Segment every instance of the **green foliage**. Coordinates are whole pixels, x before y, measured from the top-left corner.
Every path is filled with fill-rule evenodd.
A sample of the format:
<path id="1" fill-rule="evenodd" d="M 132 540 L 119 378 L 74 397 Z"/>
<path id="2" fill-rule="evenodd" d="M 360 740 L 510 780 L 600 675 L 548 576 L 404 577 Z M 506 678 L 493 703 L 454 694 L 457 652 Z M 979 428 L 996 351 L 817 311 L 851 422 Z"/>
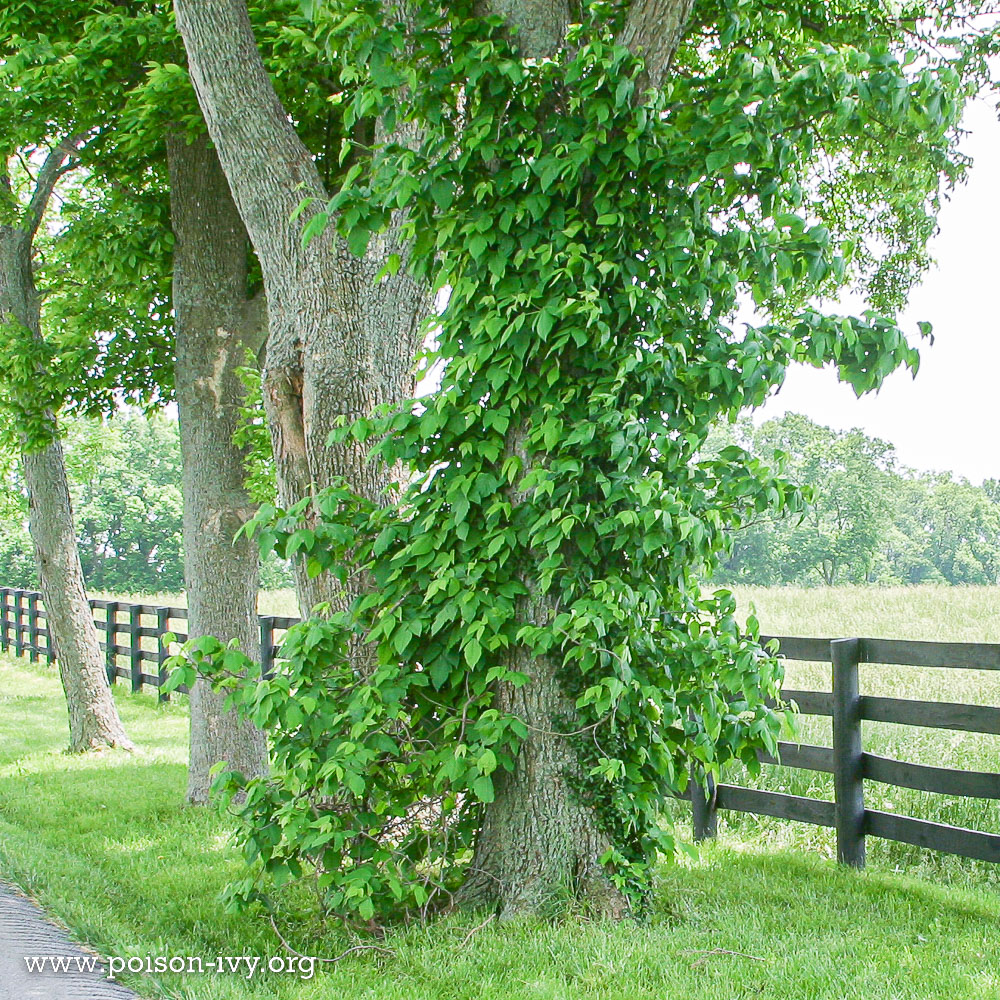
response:
<path id="1" fill-rule="evenodd" d="M 41 157 L 60 142 L 76 141 L 75 172 L 63 179 L 39 236 L 36 280 L 43 295 L 43 340 L 9 323 L 0 344 L 0 404 L 17 418 L 13 431 L 40 445 L 57 429 L 45 413 L 68 410 L 93 416 L 112 413 L 123 398 L 149 408 L 171 398 L 173 361 L 170 289 L 173 250 L 164 141 L 167 132 L 198 135 L 205 127 L 185 65 L 185 57 L 171 2 L 129 3 L 101 0 L 82 5 L 71 0 L 34 0 L 0 8 L 0 181 L 10 173 L 10 186 L 0 183 L 0 223 L 22 216 Z M 339 116 L 329 101 L 329 86 L 321 77 L 302 73 L 318 52 L 314 26 L 302 16 L 295 0 L 268 0 L 247 6 L 279 94 L 301 126 L 303 137 L 328 172 L 341 139 Z M 252 266 L 251 286 L 260 280 Z"/>
<path id="2" fill-rule="evenodd" d="M 709 453 L 737 442 L 765 462 L 778 461 L 795 480 L 811 487 L 812 501 L 803 516 L 758 518 L 732 535 L 732 549 L 715 574 L 716 583 L 776 584 L 901 583 L 947 582 L 954 584 L 995 584 L 1000 570 L 1000 505 L 987 490 L 946 474 L 919 473 L 898 467 L 892 446 L 855 430 L 837 433 L 795 413 L 754 427 L 747 421 L 735 428 L 718 428 L 708 443 Z"/>
<path id="3" fill-rule="evenodd" d="M 755 622 L 738 628 L 728 592 L 702 597 L 700 581 L 715 570 L 731 529 L 762 511 L 802 511 L 803 494 L 737 446 L 699 458 L 714 422 L 762 403 L 793 360 L 832 365 L 860 394 L 918 355 L 889 315 L 827 316 L 811 304 L 872 267 L 870 301 L 888 310 L 900 296 L 877 290 L 885 265 L 897 292 L 918 275 L 940 185 L 959 171 L 952 143 L 966 87 L 961 64 L 929 48 L 910 58 L 905 24 L 884 18 L 880 3 L 851 5 L 850 17 L 818 8 L 819 34 L 794 12 L 742 0 L 705 8 L 661 93 L 636 93 L 642 62 L 615 42 L 616 6 L 584 3 L 564 49 L 547 59 L 522 59 L 495 20 L 473 16 L 472 6 L 418 7 L 411 25 L 383 24 L 378 4 L 324 6 L 330 51 L 340 60 L 347 128 L 378 114 L 389 131 L 404 117 L 420 137 L 412 144 L 359 152 L 340 192 L 314 219 L 316 232 L 331 220 L 360 254 L 394 208 L 407 208 L 414 241 L 408 267 L 450 292 L 435 331 L 445 372 L 438 394 L 343 430 L 384 461 L 406 465 L 414 477 L 396 506 L 372 508 L 340 485 L 285 512 L 264 509 L 255 523 L 263 548 L 307 558 L 311 572 L 366 573 L 372 588 L 347 617 L 310 621 L 294 631 L 275 680 L 247 687 L 231 676 L 235 651 L 194 647 L 195 667 L 236 688 L 234 700 L 272 735 L 279 764 L 266 778 L 223 782 L 246 793 L 241 839 L 279 883 L 312 861 L 328 908 L 364 919 L 444 898 L 462 873 L 498 770 L 513 770 L 526 725 L 495 707 L 498 686 L 526 684 L 535 663 L 554 663 L 573 715 L 551 722 L 578 750 L 577 791 L 594 805 L 611 847 L 604 859 L 612 879 L 641 898 L 655 854 L 674 845 L 659 819 L 665 797 L 685 785 L 692 760 L 712 773 L 734 758 L 754 768 L 757 748 L 773 748 L 781 717 L 765 703 L 780 687 L 779 663 L 758 645 Z M 864 213 L 887 225 L 903 213 L 916 220 L 889 264 L 879 256 L 878 240 L 844 221 Z M 740 296 L 750 295 L 768 320 L 739 333 L 730 326 Z M 900 182 L 874 192 L 867 172 L 875 155 L 894 163 Z M 850 216 L 821 196 L 828 169 Z M 321 809 L 312 790 L 318 781 L 332 804 Z"/>
<path id="4" fill-rule="evenodd" d="M 260 371 L 253 358 L 248 351 L 247 365 L 237 371 L 246 391 L 240 410 L 239 422 L 233 437 L 233 443 L 247 452 L 244 464 L 246 474 L 245 485 L 251 499 L 258 504 L 276 504 L 277 488 L 272 444 L 263 406 Z"/>
<path id="5" fill-rule="evenodd" d="M 68 422 L 64 443 L 67 473 L 75 515 L 78 545 L 85 578 L 90 589 L 124 593 L 182 589 L 183 581 L 181 540 L 182 514 L 179 442 L 176 422 L 162 417 L 145 418 L 136 412 L 104 420 L 77 418 Z M 4 586 L 36 587 L 37 583 L 31 541 L 27 531 L 26 499 L 18 476 L 5 479 L 7 501 L 0 543 L 5 556 Z"/>
<path id="6" fill-rule="evenodd" d="M 183 581 L 181 466 L 177 421 L 161 416 L 146 417 L 134 411 L 104 420 L 77 417 L 68 421 L 64 439 L 67 473 L 75 516 L 78 546 L 87 587 L 91 590 L 123 595 L 183 590 Z M 9 456 L 0 468 L 0 558 L 4 564 L 3 586 L 36 588 L 37 584 L 31 541 L 27 529 L 26 498 L 16 462 Z M 262 562 L 261 578 L 264 589 L 289 585 L 289 567 L 272 554 Z"/>

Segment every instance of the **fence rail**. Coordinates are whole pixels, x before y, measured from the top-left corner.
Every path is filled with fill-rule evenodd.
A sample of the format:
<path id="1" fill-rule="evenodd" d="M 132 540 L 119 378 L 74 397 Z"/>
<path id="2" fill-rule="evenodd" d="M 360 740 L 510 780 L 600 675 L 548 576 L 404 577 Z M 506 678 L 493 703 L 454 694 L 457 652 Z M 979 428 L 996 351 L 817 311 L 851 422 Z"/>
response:
<path id="1" fill-rule="evenodd" d="M 167 673 L 164 665 L 169 653 L 164 637 L 169 632 L 179 641 L 186 640 L 187 609 L 110 600 L 93 599 L 88 602 L 94 614 L 94 624 L 103 637 L 99 645 L 105 653 L 107 676 L 112 685 L 121 677 L 130 681 L 132 691 L 140 691 L 144 687 L 160 688 L 166 683 Z M 48 629 L 40 592 L 0 587 L 0 649 L 28 656 L 33 663 L 43 659 L 52 664 L 58 652 Z M 271 672 L 282 634 L 300 619 L 280 616 L 259 616 L 262 669 L 265 675 Z M 160 700 L 169 700 L 169 694 L 160 691 Z M 154 665 L 153 672 L 144 668 L 146 664 Z M 187 688 L 180 686 L 178 692 L 187 694 Z"/>
<path id="2" fill-rule="evenodd" d="M 718 809 L 759 814 L 836 829 L 838 861 L 856 867 L 864 867 L 867 835 L 1000 864 L 1000 835 L 868 809 L 864 806 L 864 781 L 962 797 L 1000 799 L 1000 774 L 963 771 L 896 760 L 863 751 L 862 723 L 868 721 L 1000 735 L 1000 707 L 920 701 L 862 695 L 859 690 L 859 664 L 874 663 L 921 667 L 1000 670 L 1000 644 L 922 642 L 906 640 L 761 637 L 778 641 L 779 654 L 787 659 L 831 663 L 832 692 L 782 690 L 783 700 L 795 702 L 801 714 L 833 717 L 833 747 L 778 743 L 778 756 L 759 754 L 762 763 L 830 773 L 834 775 L 834 802 L 702 780 L 691 791 L 695 837 L 700 840 L 715 835 Z"/>
<path id="3" fill-rule="evenodd" d="M 795 702 L 801 714 L 833 717 L 833 747 L 779 743 L 777 757 L 760 754 L 762 763 L 830 773 L 834 776 L 834 802 L 704 780 L 690 789 L 696 840 L 715 835 L 718 809 L 759 814 L 836 829 L 838 860 L 860 868 L 865 863 L 865 837 L 873 836 L 1000 864 L 1000 836 L 864 808 L 865 780 L 937 793 L 1000 800 L 1000 774 L 971 772 L 898 761 L 863 751 L 862 721 L 871 721 L 1000 735 L 1000 708 L 865 696 L 859 692 L 859 664 L 866 663 L 969 669 L 1000 670 L 1000 645 L 847 638 L 762 637 L 777 640 L 780 654 L 787 659 L 831 663 L 832 692 L 783 689 L 783 699 Z M 133 691 L 164 686 L 168 651 L 163 637 L 169 631 L 180 641 L 186 639 L 186 609 L 109 600 L 90 600 L 96 627 L 102 633 L 109 683 L 127 677 Z M 57 655 L 38 592 L 0 588 L 0 649 L 52 663 Z M 259 616 L 263 673 L 271 673 L 283 633 L 299 620 L 291 617 Z"/>

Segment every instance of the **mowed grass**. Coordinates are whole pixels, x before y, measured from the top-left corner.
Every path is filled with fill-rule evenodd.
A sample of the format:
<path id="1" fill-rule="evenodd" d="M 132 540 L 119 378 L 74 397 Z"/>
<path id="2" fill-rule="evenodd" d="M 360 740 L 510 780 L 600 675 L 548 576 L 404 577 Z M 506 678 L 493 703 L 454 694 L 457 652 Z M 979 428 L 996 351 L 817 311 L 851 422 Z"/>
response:
<path id="1" fill-rule="evenodd" d="M 832 864 L 832 837 L 809 827 L 731 814 L 716 844 L 705 847 L 697 860 L 663 864 L 652 909 L 644 921 L 605 925 L 580 919 L 483 925 L 484 914 L 454 916 L 393 933 L 382 943 L 391 953 L 357 952 L 303 980 L 298 974 L 122 976 L 141 996 L 196 1000 L 355 998 L 367 1000 L 590 1000 L 674 1000 L 923 1000 L 944 995 L 957 1000 L 1000 996 L 1000 888 L 991 867 L 869 841 L 870 868 L 860 874 Z M 115 694 L 138 752 L 66 756 L 65 710 L 55 670 L 0 656 L 0 874 L 30 891 L 78 937 L 108 956 L 287 955 L 267 920 L 256 914 L 223 913 L 217 899 L 225 882 L 242 871 L 224 816 L 183 807 L 187 720 L 183 699 L 159 706 L 151 695 Z M 754 591 L 752 596 L 765 631 L 779 634 L 850 635 L 998 641 L 1000 591 Z M 995 701 L 991 675 L 939 670 L 901 673 L 903 668 L 866 668 L 865 689 L 933 699 Z M 305 897 L 290 893 L 281 899 L 279 928 L 297 950 L 329 958 L 355 942 L 340 929 L 318 925 Z M 899 728 L 897 756 L 1000 770 L 1000 761 L 985 743 L 962 747 L 952 735 Z M 821 776 L 774 767 L 768 785 L 829 797 Z M 828 688 L 827 667 L 792 667 L 789 685 Z M 955 625 L 949 629 L 940 614 L 948 605 Z M 935 749 L 923 739 L 942 738 L 948 746 Z M 809 731 L 802 739 L 822 743 L 821 734 Z M 892 792 L 899 807 L 917 805 Z M 996 807 L 988 803 L 981 819 L 991 819 Z"/>

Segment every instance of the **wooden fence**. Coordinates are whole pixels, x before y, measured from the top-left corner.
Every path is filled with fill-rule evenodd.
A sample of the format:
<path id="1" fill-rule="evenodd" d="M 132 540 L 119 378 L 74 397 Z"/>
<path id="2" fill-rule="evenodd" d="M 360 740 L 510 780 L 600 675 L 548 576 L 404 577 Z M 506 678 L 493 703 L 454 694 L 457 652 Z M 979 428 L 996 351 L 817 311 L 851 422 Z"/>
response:
<path id="1" fill-rule="evenodd" d="M 838 860 L 858 868 L 865 864 L 865 836 L 873 836 L 1000 864 L 1000 836 L 864 808 L 864 784 L 866 780 L 942 794 L 1000 800 L 1000 774 L 961 771 L 894 760 L 863 751 L 862 721 L 871 721 L 1000 735 L 1000 708 L 866 696 L 859 691 L 859 664 L 866 663 L 990 670 L 1000 670 L 1000 645 L 847 638 L 847 639 L 776 637 L 785 659 L 831 663 L 833 693 L 784 689 L 783 698 L 795 702 L 802 714 L 832 717 L 833 747 L 778 743 L 780 765 L 834 774 L 834 801 L 823 800 L 708 781 L 690 789 L 696 840 L 714 836 L 718 809 L 745 812 L 836 828 Z M 109 682 L 128 677 L 133 691 L 164 685 L 168 652 L 162 636 L 171 631 L 180 642 L 186 639 L 186 609 L 104 600 L 90 600 L 98 630 L 102 632 Z M 0 649 L 52 662 L 56 655 L 38 592 L 0 588 Z M 263 673 L 270 674 L 283 632 L 299 619 L 279 616 L 259 617 Z M 777 764 L 779 760 L 762 755 L 762 763 Z"/>
<path id="2" fill-rule="evenodd" d="M 95 614 L 94 623 L 104 637 L 100 644 L 105 653 L 108 679 L 113 684 L 120 678 L 129 678 L 132 691 L 139 691 L 145 686 L 159 688 L 165 683 L 167 675 L 164 665 L 169 653 L 163 636 L 171 632 L 179 642 L 187 639 L 186 627 L 187 609 L 108 600 L 91 599 L 89 603 Z M 28 656 L 34 663 L 44 658 L 50 663 L 54 662 L 57 652 L 48 629 L 40 593 L 0 587 L 0 649 Z M 271 673 L 282 634 L 299 619 L 279 616 L 259 616 L 262 669 L 266 676 Z M 167 700 L 170 695 L 161 691 L 160 700 Z M 188 690 L 182 685 L 177 691 L 185 694 Z"/>
<path id="3" fill-rule="evenodd" d="M 850 638 L 834 640 L 792 637 L 777 637 L 780 653 L 787 659 L 831 663 L 833 693 L 784 689 L 783 698 L 795 702 L 802 714 L 832 717 L 833 747 L 779 743 L 779 760 L 761 754 L 761 762 L 834 774 L 834 802 L 776 792 L 708 782 L 691 789 L 696 840 L 715 835 L 717 809 L 752 813 L 836 828 L 838 861 L 856 867 L 864 867 L 866 835 L 1000 864 L 1000 835 L 868 809 L 863 805 L 865 780 L 942 794 L 1000 800 L 1000 774 L 963 771 L 899 761 L 863 751 L 862 721 L 871 721 L 1000 735 L 1000 707 L 906 700 L 862 695 L 859 688 L 859 664 L 866 663 L 969 669 L 1000 670 L 1000 645 Z"/>

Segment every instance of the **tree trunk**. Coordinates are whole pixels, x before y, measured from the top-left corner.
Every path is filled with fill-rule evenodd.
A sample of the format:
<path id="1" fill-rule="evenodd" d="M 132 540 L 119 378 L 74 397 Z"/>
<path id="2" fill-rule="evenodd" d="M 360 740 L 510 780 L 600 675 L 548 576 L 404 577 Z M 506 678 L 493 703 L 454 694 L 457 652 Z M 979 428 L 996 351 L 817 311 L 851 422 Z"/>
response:
<path id="1" fill-rule="evenodd" d="M 174 234 L 173 295 L 176 336 L 175 388 L 179 416 L 184 508 L 183 527 L 185 584 L 188 600 L 188 631 L 191 636 L 212 635 L 225 642 L 235 638 L 249 658 L 260 661 L 257 603 L 259 564 L 255 543 L 246 537 L 233 541 L 239 529 L 254 513 L 245 486 L 244 452 L 232 443 L 244 390 L 236 370 L 246 363 L 246 349 L 258 354 L 267 328 L 260 303 L 247 298 L 248 240 L 215 153 L 204 136 L 190 143 L 184 135 L 168 136 L 167 147 L 171 187 L 171 221 Z M 187 801 L 204 805 L 210 799 L 210 768 L 220 761 L 252 778 L 266 770 L 266 746 L 263 733 L 224 709 L 224 697 L 199 680 L 190 693 L 190 750 Z"/>
<path id="2" fill-rule="evenodd" d="M 269 336 L 262 388 L 274 447 L 280 503 L 289 504 L 341 476 L 362 496 L 380 502 L 392 480 L 391 470 L 366 460 L 367 448 L 357 445 L 327 446 L 327 439 L 339 417 L 360 418 L 380 404 L 395 404 L 413 394 L 413 358 L 420 344 L 418 330 L 432 303 L 428 289 L 406 275 L 406 249 L 399 238 L 400 217 L 386 234 L 374 237 L 364 258 L 355 257 L 331 227 L 303 247 L 302 230 L 315 208 L 290 218 L 303 199 L 329 200 L 312 155 L 300 141 L 276 95 L 257 49 L 244 0 L 176 0 L 177 21 L 187 49 L 192 81 L 235 200 L 261 264 L 268 301 Z M 311 580 L 297 563 L 297 589 L 303 614 L 322 601 L 342 609 L 357 594 L 357 582 L 342 590 L 329 573 Z M 393 253 L 399 254 L 404 266 L 375 284 L 375 276 Z"/>
<path id="3" fill-rule="evenodd" d="M 109 685 L 99 639 L 86 594 L 78 549 L 62 448 L 55 418 L 51 410 L 36 411 L 26 388 L 15 386 L 11 391 L 25 411 L 25 417 L 37 426 L 39 441 L 22 435 L 22 459 L 29 500 L 29 525 L 50 637 L 54 644 L 70 722 L 70 751 L 79 752 L 106 746 L 133 749 L 119 717 Z M 32 239 L 64 157 L 53 153 L 41 170 L 33 205 L 37 210 L 24 228 L 0 224 L 0 320 L 26 329 L 35 340 L 41 340 L 40 303 L 32 275 Z"/>
<path id="4" fill-rule="evenodd" d="M 556 665 L 545 657 L 529 660 L 522 649 L 513 651 L 510 668 L 530 674 L 532 681 L 520 688 L 502 684 L 493 706 L 522 720 L 529 728 L 513 772 L 497 771 L 493 774 L 495 800 L 485 808 L 468 877 L 456 896 L 459 906 L 495 908 L 504 920 L 526 913 L 546 915 L 575 900 L 595 916 L 618 919 L 630 911 L 626 897 L 607 879 L 599 857 L 612 845 L 600 829 L 595 812 L 570 785 L 581 771 L 573 748 L 555 720 L 575 716 L 574 700 L 566 696 L 557 680 Z M 538 599 L 524 602 L 521 621 L 542 624 L 549 621 L 550 601 Z"/>
<path id="5" fill-rule="evenodd" d="M 575 705 L 558 681 L 558 664 L 549 658 L 531 658 L 523 647 L 511 650 L 511 667 L 530 676 L 531 680 L 519 690 L 503 685 L 497 691 L 496 707 L 521 719 L 529 728 L 512 773 L 494 772 L 495 801 L 486 805 L 467 879 L 456 898 L 460 905 L 496 907 L 502 917 L 544 912 L 550 907 L 573 898 L 599 916 L 619 918 L 628 912 L 628 900 L 609 880 L 599 859 L 609 846 L 594 809 L 571 787 L 581 775 L 580 763 L 558 720 L 575 717 Z M 658 86 L 681 39 L 693 0 L 633 0 L 622 36 L 623 44 L 647 55 L 643 84 Z M 563 33 L 572 16 L 567 0 L 480 0 L 476 11 L 483 16 L 500 15 L 514 31 L 513 38 L 523 54 L 536 58 L 553 54 L 564 42 Z M 532 579 L 522 580 L 534 597 L 523 602 L 519 623 L 546 624 L 555 612 L 553 600 L 538 595 Z M 525 471 L 538 460 L 523 449 L 524 427 L 509 436 L 508 454 L 517 454 Z M 511 495 L 512 505 L 525 498 Z"/>
<path id="6" fill-rule="evenodd" d="M 29 498 L 29 526 L 44 605 L 47 626 L 56 651 L 60 677 L 66 698 L 70 725 L 70 751 L 79 752 L 107 746 L 133 749 L 120 720 L 108 682 L 105 663 L 86 593 L 74 528 L 72 511 L 61 442 L 57 438 L 42 450 L 27 450 L 21 455 Z"/>

